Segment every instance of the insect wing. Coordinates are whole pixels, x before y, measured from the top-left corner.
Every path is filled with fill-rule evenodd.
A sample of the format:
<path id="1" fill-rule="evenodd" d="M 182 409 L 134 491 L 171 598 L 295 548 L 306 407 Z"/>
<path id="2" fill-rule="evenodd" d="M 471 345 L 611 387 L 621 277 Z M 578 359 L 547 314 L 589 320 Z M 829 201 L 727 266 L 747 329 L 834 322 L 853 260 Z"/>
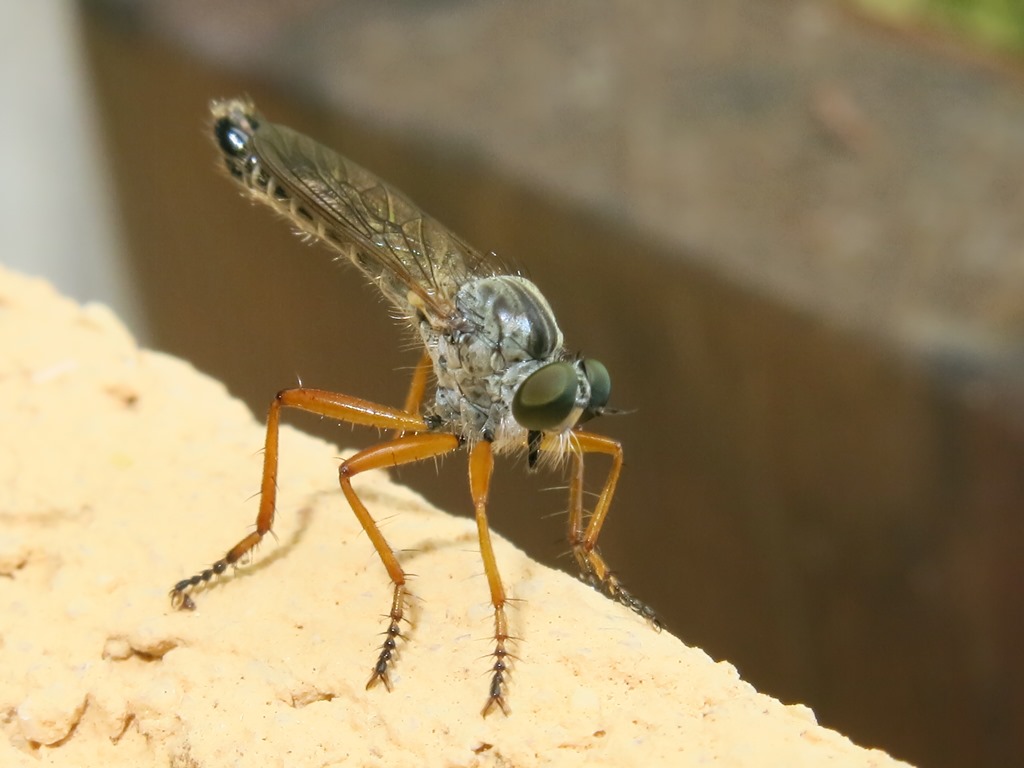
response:
<path id="1" fill-rule="evenodd" d="M 433 324 L 442 323 L 453 315 L 453 299 L 460 286 L 471 277 L 496 274 L 497 266 L 421 210 L 404 195 L 388 186 L 373 174 L 317 142 L 287 127 L 263 122 L 255 133 L 253 149 L 265 169 L 298 203 L 298 215 L 302 217 L 304 209 L 311 222 L 310 231 L 346 252 L 353 243 L 357 249 L 351 256 L 358 266 L 370 276 L 382 291 L 403 308 L 411 304 L 408 293 L 414 294 L 416 307 L 432 314 Z M 325 223 L 322 230 L 315 227 L 318 220 Z"/>

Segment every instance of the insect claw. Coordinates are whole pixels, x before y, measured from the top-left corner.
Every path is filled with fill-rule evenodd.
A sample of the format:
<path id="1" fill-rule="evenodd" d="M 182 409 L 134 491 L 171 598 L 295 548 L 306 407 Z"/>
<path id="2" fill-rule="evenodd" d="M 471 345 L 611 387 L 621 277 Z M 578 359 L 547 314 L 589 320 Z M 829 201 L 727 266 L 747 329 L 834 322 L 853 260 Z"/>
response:
<path id="1" fill-rule="evenodd" d="M 379 660 L 371 676 L 365 686 L 366 691 L 376 686 L 378 681 L 382 682 L 388 692 L 392 692 L 392 685 L 387 667 L 387 661 L 383 660 Z"/>
<path id="2" fill-rule="evenodd" d="M 510 710 L 505 700 L 502 690 L 504 683 L 503 679 L 500 673 L 496 672 L 491 684 L 491 689 L 487 700 L 481 711 L 481 716 L 485 718 L 496 705 L 506 717 L 510 714 Z"/>

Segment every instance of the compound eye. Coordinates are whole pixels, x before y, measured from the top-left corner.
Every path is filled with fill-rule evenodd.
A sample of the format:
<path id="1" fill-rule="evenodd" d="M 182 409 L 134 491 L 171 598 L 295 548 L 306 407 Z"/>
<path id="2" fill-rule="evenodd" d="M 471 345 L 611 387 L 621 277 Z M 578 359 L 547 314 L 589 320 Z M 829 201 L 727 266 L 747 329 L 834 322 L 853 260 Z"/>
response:
<path id="1" fill-rule="evenodd" d="M 512 404 L 512 414 L 516 421 L 527 430 L 536 431 L 553 430 L 563 425 L 576 407 L 576 399 L 578 388 L 577 374 L 574 366 L 568 362 L 555 362 L 541 367 L 525 379 L 516 392 Z"/>
<path id="2" fill-rule="evenodd" d="M 585 422 L 601 413 L 610 398 L 611 387 L 610 376 L 606 367 L 598 361 L 593 359 L 585 359 L 581 361 L 584 374 L 590 386 L 590 399 L 579 422 Z"/>
<path id="3" fill-rule="evenodd" d="M 226 155 L 240 158 L 248 153 L 247 147 L 249 139 L 249 134 L 237 125 L 230 119 L 226 117 L 215 121 L 214 132 L 219 146 Z"/>
<path id="4" fill-rule="evenodd" d="M 606 406 L 610 398 L 611 386 L 610 375 L 606 367 L 600 362 L 594 359 L 583 359 L 582 364 L 584 373 L 590 385 L 591 393 L 587 411 L 598 411 Z"/>

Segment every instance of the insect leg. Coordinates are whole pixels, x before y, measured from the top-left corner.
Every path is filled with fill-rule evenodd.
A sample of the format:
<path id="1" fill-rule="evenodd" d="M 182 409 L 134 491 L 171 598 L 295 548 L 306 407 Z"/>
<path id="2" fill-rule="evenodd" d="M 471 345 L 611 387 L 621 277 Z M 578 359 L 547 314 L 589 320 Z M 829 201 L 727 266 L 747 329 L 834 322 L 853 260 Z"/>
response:
<path id="1" fill-rule="evenodd" d="M 390 691 L 389 665 L 393 662 L 398 639 L 402 638 L 400 623 L 403 617 L 406 589 L 406 576 L 397 558 L 380 531 L 379 527 L 351 486 L 351 477 L 369 470 L 406 464 L 446 454 L 458 448 L 461 443 L 457 436 L 447 433 L 422 433 L 404 436 L 363 450 L 342 463 L 339 469 L 339 477 L 342 490 L 352 509 L 378 554 L 390 578 L 394 588 L 392 603 L 388 616 L 388 625 L 378 658 L 366 687 L 371 688 L 379 679 Z"/>
<path id="2" fill-rule="evenodd" d="M 411 414 L 419 414 L 424 396 L 432 367 L 432 361 L 428 352 L 424 351 L 414 370 L 404 407 L 405 412 Z M 401 430 L 395 433 L 396 438 L 402 436 L 405 432 Z"/>
<path id="3" fill-rule="evenodd" d="M 173 606 L 184 609 L 193 609 L 195 605 L 191 594 L 195 589 L 222 574 L 253 549 L 273 527 L 276 503 L 280 412 L 282 408 L 294 408 L 345 422 L 407 432 L 425 432 L 428 428 L 426 422 L 417 415 L 342 394 L 317 389 L 295 388 L 281 391 L 274 398 L 268 412 L 259 508 L 257 515 L 255 529 L 236 544 L 220 559 L 207 568 L 186 579 L 177 582 L 169 593 Z"/>
<path id="4" fill-rule="evenodd" d="M 653 609 L 635 597 L 623 587 L 615 574 L 611 571 L 597 548 L 597 540 L 608 513 L 623 463 L 623 455 L 620 443 L 610 438 L 592 433 L 579 431 L 572 433 L 573 452 L 570 482 L 568 539 L 580 571 L 580 578 L 609 597 L 626 606 L 650 622 L 655 628 L 660 629 L 661 624 Z M 588 453 L 598 453 L 611 456 L 612 464 L 593 512 L 584 526 L 583 501 L 584 492 L 583 483 L 584 455 Z"/>
<path id="5" fill-rule="evenodd" d="M 469 458 L 469 475 L 470 489 L 474 507 L 480 547 L 494 612 L 494 633 L 495 649 L 491 655 L 494 659 L 488 697 L 481 714 L 485 717 L 496 705 L 506 716 L 510 712 L 504 698 L 509 654 L 505 644 L 510 640 L 504 607 L 506 598 L 495 558 L 488 525 L 486 509 L 488 493 L 493 470 L 493 456 L 491 442 L 484 440 L 474 445 Z"/>
<path id="6" fill-rule="evenodd" d="M 432 360 L 428 352 L 424 351 L 415 369 L 405 403 L 404 411 L 414 414 L 419 413 L 425 391 L 432 368 Z"/>

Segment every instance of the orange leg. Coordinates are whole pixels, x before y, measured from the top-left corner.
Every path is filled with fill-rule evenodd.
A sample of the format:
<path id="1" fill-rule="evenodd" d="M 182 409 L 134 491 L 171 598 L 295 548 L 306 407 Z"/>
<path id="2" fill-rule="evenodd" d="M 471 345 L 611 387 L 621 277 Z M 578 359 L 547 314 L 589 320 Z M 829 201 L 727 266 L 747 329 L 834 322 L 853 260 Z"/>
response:
<path id="1" fill-rule="evenodd" d="M 193 610 L 194 604 L 191 594 L 195 588 L 222 574 L 255 547 L 273 527 L 276 503 L 280 412 L 282 408 L 294 408 L 349 423 L 410 432 L 425 432 L 429 427 L 421 417 L 403 411 L 338 393 L 314 389 L 296 388 L 280 391 L 271 403 L 268 413 L 261 487 L 261 495 L 255 530 L 243 538 L 228 551 L 225 556 L 206 569 L 175 584 L 170 593 L 172 604 L 176 607 Z"/>
<path id="2" fill-rule="evenodd" d="M 414 371 L 405 403 L 404 409 L 406 413 L 414 414 L 419 413 L 432 368 L 432 360 L 426 350 L 421 357 Z"/>
<path id="3" fill-rule="evenodd" d="M 425 350 L 414 370 L 403 410 L 408 414 L 419 414 L 432 370 L 432 360 Z M 398 429 L 394 433 L 395 438 L 406 435 L 407 430 Z"/>
<path id="4" fill-rule="evenodd" d="M 580 578 L 609 597 L 628 607 L 660 629 L 661 623 L 653 610 L 626 590 L 608 566 L 597 548 L 597 540 L 608 513 L 623 463 L 622 446 L 613 439 L 592 433 L 579 431 L 572 434 L 573 448 L 569 503 L 568 539 L 580 571 Z M 584 526 L 583 500 L 584 494 L 584 456 L 588 453 L 598 453 L 612 456 L 612 465 L 593 512 Z"/>
<path id="5" fill-rule="evenodd" d="M 243 538 L 212 566 L 189 578 L 178 582 L 171 590 L 172 605 L 186 609 L 194 609 L 193 590 L 223 573 L 254 548 L 272 528 L 275 512 L 279 441 L 280 410 L 285 407 L 295 408 L 346 422 L 399 431 L 405 435 L 361 451 L 340 465 L 339 474 L 341 488 L 356 516 L 378 554 L 394 586 L 394 591 L 386 636 L 367 688 L 380 679 L 390 691 L 389 665 L 393 660 L 404 610 L 406 575 L 375 522 L 351 486 L 351 478 L 364 471 L 409 463 L 445 454 L 459 448 L 460 440 L 455 435 L 426 432 L 428 425 L 421 417 L 403 411 L 345 395 L 321 390 L 299 388 L 280 391 L 272 403 L 268 413 L 260 502 L 255 531 Z"/>
<path id="6" fill-rule="evenodd" d="M 402 637 L 400 624 L 403 617 L 406 592 L 406 576 L 394 553 L 386 541 L 372 517 L 351 486 L 351 477 L 369 470 L 401 465 L 446 454 L 458 448 L 462 442 L 455 435 L 444 433 L 422 433 L 404 436 L 363 450 L 341 464 L 339 474 L 341 488 L 352 509 L 381 559 L 394 587 L 393 597 L 383 644 L 366 687 L 370 688 L 379 680 L 390 690 L 389 666 L 394 660 L 397 641 Z"/>
<path id="7" fill-rule="evenodd" d="M 507 620 L 504 609 L 506 598 L 495 558 L 488 525 L 486 507 L 493 467 L 493 456 L 491 442 L 481 441 L 474 446 L 469 456 L 469 479 L 481 552 L 493 607 L 495 627 L 494 631 L 495 649 L 492 654 L 494 660 L 488 698 L 482 710 L 482 715 L 486 716 L 495 705 L 506 715 L 510 713 L 504 698 L 509 654 L 506 645 L 509 638 Z"/>

